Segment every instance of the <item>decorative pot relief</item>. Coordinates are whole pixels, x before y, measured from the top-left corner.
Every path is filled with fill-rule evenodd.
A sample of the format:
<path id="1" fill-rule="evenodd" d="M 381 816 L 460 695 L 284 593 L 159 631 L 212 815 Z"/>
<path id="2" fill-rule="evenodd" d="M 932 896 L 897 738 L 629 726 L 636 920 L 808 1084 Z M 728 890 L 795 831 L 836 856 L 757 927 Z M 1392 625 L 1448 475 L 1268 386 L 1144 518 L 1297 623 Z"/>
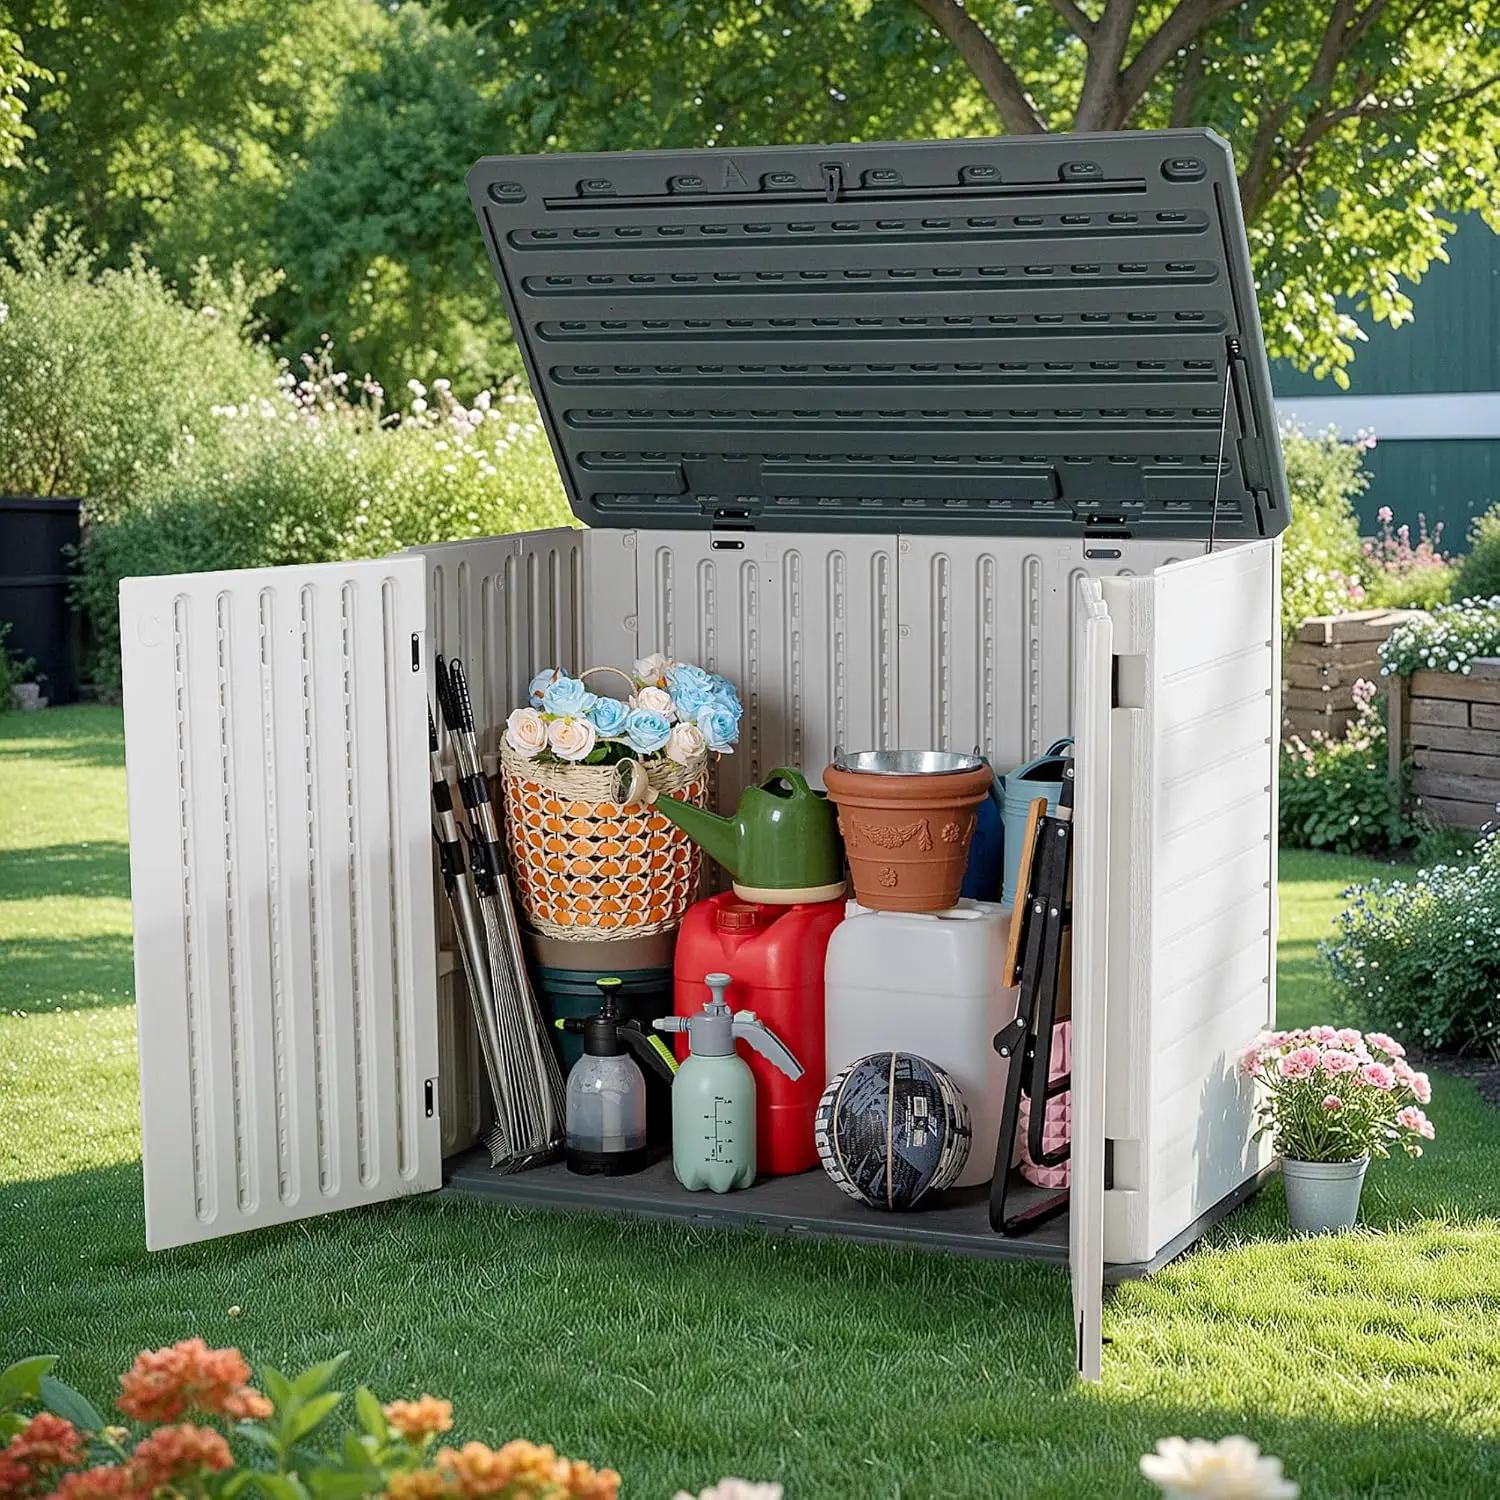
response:
<path id="1" fill-rule="evenodd" d="M 846 842 L 866 841 L 889 852 L 913 844 L 918 851 L 926 852 L 934 848 L 928 820 L 924 818 L 905 825 L 895 825 L 870 823 L 850 817 L 845 832 Z"/>
<path id="2" fill-rule="evenodd" d="M 895 888 L 899 882 L 899 876 L 897 871 L 894 867 L 886 866 L 881 869 L 878 878 L 881 886 L 890 889 Z"/>

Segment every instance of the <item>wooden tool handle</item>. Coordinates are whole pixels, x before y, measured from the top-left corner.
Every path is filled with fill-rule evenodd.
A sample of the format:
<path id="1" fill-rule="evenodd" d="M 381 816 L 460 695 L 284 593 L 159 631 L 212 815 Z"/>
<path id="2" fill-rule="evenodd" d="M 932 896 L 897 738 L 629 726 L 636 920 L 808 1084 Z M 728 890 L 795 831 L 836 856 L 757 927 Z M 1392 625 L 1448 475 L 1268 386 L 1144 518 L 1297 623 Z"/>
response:
<path id="1" fill-rule="evenodd" d="M 1047 800 L 1045 796 L 1033 800 L 1029 806 L 1027 819 L 1022 837 L 1022 850 L 1015 891 L 1008 942 L 1001 982 L 1007 987 L 1014 987 L 1019 984 L 1019 963 L 1022 934 L 1025 923 L 1025 905 L 1027 900 L 1039 821 L 1047 814 Z"/>

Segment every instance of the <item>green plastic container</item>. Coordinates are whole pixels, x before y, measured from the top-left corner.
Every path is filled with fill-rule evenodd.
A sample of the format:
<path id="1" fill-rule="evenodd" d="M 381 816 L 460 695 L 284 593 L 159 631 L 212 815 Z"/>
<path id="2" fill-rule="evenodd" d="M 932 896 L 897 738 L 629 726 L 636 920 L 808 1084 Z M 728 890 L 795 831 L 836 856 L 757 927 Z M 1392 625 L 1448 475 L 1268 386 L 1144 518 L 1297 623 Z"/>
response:
<path id="1" fill-rule="evenodd" d="M 598 1013 L 602 1002 L 596 980 L 608 977 L 621 981 L 614 994 L 621 1018 L 637 1020 L 649 1033 L 653 1019 L 674 1014 L 673 970 L 669 967 L 633 970 L 574 971 L 538 966 L 532 971 L 538 999 L 548 1022 L 548 1029 L 565 1078 L 583 1054 L 583 1037 L 559 1030 L 554 1022 L 566 1018 L 585 1019 Z M 650 1070 L 645 1068 L 648 1104 L 648 1140 L 654 1145 L 670 1145 L 671 1136 L 670 1087 Z"/>

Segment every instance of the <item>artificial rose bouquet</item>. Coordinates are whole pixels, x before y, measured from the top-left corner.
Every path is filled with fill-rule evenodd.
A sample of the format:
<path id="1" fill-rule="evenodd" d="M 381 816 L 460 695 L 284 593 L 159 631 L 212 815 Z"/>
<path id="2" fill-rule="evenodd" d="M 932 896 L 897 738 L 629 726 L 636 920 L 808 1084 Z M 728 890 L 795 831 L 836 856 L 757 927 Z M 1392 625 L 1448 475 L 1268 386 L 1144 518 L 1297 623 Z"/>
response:
<path id="1" fill-rule="evenodd" d="M 742 709 L 736 689 L 727 679 L 689 663 L 672 661 L 659 653 L 635 661 L 627 700 L 592 693 L 583 680 L 554 667 L 542 671 L 529 684 L 529 704 L 510 713 L 504 735 L 510 749 L 523 758 L 587 764 L 609 764 L 627 758 L 647 759 L 661 757 L 687 767 L 709 752 L 731 754 L 738 739 Z"/>
<path id="2" fill-rule="evenodd" d="M 1307 1030 L 1266 1032 L 1241 1056 L 1240 1071 L 1258 1080 L 1263 1090 L 1256 1139 L 1271 1131 L 1277 1152 L 1286 1159 L 1313 1162 L 1346 1162 L 1369 1156 L 1387 1157 L 1394 1142 L 1416 1157 L 1422 1154 L 1421 1141 L 1433 1139 L 1434 1128 L 1421 1107 L 1431 1100 L 1428 1075 L 1411 1067 L 1399 1042 L 1381 1033 L 1319 1026 Z"/>

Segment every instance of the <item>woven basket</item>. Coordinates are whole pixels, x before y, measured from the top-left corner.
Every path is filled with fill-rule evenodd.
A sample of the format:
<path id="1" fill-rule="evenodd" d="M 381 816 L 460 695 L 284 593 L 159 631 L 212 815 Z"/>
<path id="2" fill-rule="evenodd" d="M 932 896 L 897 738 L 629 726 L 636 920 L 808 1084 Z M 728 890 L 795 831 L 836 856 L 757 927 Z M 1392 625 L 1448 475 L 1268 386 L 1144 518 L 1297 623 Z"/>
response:
<path id="1" fill-rule="evenodd" d="M 500 767 L 507 852 L 522 914 L 530 927 L 545 936 L 581 940 L 644 936 L 676 928 L 699 891 L 702 851 L 654 807 L 618 803 L 620 767 L 539 762 L 522 757 L 501 738 Z M 708 758 L 706 753 L 685 767 L 660 757 L 638 763 L 651 789 L 703 808 L 708 790 Z"/>

